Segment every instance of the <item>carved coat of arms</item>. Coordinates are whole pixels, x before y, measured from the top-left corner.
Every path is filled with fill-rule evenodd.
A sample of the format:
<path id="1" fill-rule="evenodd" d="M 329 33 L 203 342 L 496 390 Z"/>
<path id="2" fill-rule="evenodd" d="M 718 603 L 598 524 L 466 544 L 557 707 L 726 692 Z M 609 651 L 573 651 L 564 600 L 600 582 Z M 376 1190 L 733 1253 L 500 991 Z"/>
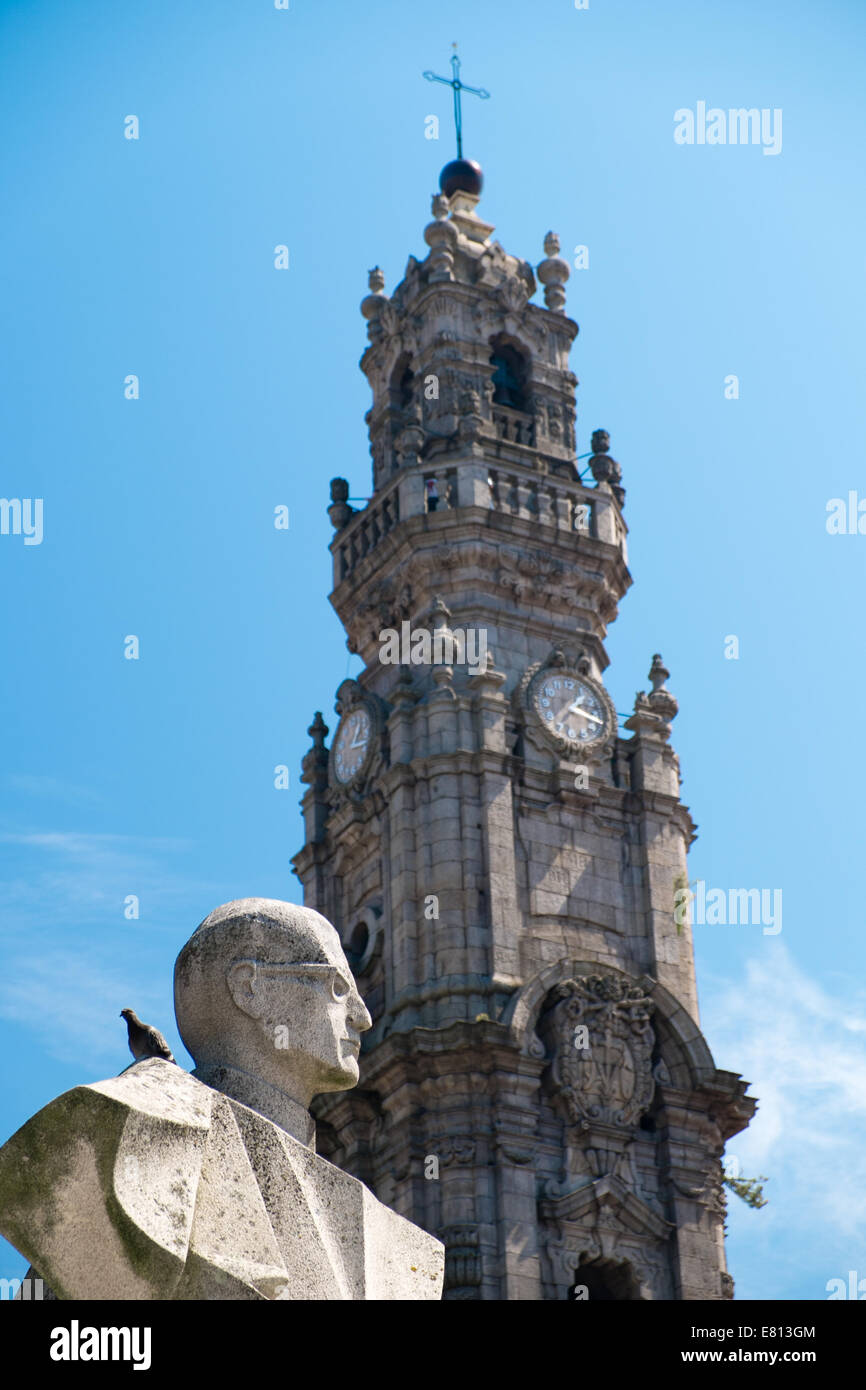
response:
<path id="1" fill-rule="evenodd" d="M 651 1015 L 654 1005 L 640 987 L 611 976 L 593 975 L 564 981 L 554 990 L 551 1020 L 554 1045 L 552 1079 L 570 1122 L 585 1128 L 594 1122 L 627 1128 L 633 1127 L 650 1104 L 653 1094 L 652 1054 L 654 1041 Z"/>

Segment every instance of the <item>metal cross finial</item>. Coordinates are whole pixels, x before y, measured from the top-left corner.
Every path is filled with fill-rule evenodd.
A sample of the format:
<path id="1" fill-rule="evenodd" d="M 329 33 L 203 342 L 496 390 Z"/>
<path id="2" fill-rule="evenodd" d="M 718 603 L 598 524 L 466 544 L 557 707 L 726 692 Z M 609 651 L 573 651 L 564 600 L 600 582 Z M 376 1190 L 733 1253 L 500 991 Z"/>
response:
<path id="1" fill-rule="evenodd" d="M 460 79 L 460 60 L 456 51 L 457 47 L 456 43 L 452 45 L 455 51 L 451 59 L 453 77 L 450 79 L 437 75 L 430 71 L 426 71 L 422 74 L 427 80 L 440 82 L 453 88 L 454 114 L 456 133 L 458 159 L 462 159 L 463 155 L 462 142 L 462 125 L 461 92 L 467 92 L 478 96 L 482 99 L 489 99 L 490 93 L 484 89 L 471 87 L 463 83 Z"/>

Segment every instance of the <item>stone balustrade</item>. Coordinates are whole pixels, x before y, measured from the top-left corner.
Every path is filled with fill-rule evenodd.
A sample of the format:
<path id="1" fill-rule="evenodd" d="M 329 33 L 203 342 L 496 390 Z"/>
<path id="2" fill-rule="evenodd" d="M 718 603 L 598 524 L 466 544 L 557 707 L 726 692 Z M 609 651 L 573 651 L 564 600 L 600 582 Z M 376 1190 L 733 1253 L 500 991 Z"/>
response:
<path id="1" fill-rule="evenodd" d="M 596 523 L 596 513 L 600 495 L 596 490 L 557 482 L 548 476 L 533 475 L 491 466 L 487 471 L 488 477 L 489 507 L 512 515 L 536 520 L 542 524 L 601 538 Z"/>
<path id="2" fill-rule="evenodd" d="M 331 547 L 335 557 L 335 583 L 351 575 L 360 561 L 402 520 L 423 513 L 434 514 L 469 507 L 481 507 L 614 544 L 624 546 L 624 527 L 609 491 L 513 466 L 491 466 L 480 460 L 436 469 L 429 464 L 401 470 L 382 493 L 372 498 L 365 509 L 354 514 L 335 537 Z M 435 478 L 439 497 L 435 509 L 430 506 L 428 483 Z"/>
<path id="3" fill-rule="evenodd" d="M 399 478 L 395 480 L 387 489 L 371 499 L 363 510 L 356 513 L 335 537 L 334 545 L 336 578 L 337 582 L 347 577 L 361 560 L 377 546 L 382 538 L 390 532 L 400 519 L 400 503 Z"/>
<path id="4" fill-rule="evenodd" d="M 531 447 L 536 447 L 536 424 L 534 416 L 505 406 L 494 404 L 492 408 L 492 421 L 495 434 L 499 440 Z"/>

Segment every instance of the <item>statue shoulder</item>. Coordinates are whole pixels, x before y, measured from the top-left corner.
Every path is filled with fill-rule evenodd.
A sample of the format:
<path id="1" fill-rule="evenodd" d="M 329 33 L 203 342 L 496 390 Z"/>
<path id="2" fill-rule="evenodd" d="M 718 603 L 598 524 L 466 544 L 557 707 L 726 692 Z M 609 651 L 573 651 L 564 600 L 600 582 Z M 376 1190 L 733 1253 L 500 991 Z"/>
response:
<path id="1" fill-rule="evenodd" d="M 0 1233 L 10 1240 L 61 1298 L 148 1298 L 169 1296 L 183 1269 L 191 1227 L 197 1181 L 210 1124 L 214 1092 L 173 1063 L 151 1058 L 108 1080 L 79 1086 L 57 1097 L 22 1126 L 0 1150 Z M 130 1244 L 129 1231 L 137 1229 L 136 1240 Z"/>
<path id="2" fill-rule="evenodd" d="M 213 1090 L 176 1064 L 156 1057 L 134 1064 L 119 1076 L 78 1088 L 77 1091 L 94 1092 L 126 1108 L 138 1111 L 154 1119 L 164 1120 L 198 1129 L 208 1129 L 210 1122 Z"/>
<path id="3" fill-rule="evenodd" d="M 134 1065 L 116 1077 L 77 1086 L 61 1094 L 32 1116 L 0 1149 L 0 1173 L 12 1162 L 31 1156 L 35 1159 L 79 1136 L 88 1137 L 94 1133 L 94 1126 L 122 1127 L 129 1112 L 134 1111 L 154 1121 L 163 1121 L 198 1130 L 209 1129 L 214 1091 L 175 1064 L 159 1059 L 149 1059 Z"/>

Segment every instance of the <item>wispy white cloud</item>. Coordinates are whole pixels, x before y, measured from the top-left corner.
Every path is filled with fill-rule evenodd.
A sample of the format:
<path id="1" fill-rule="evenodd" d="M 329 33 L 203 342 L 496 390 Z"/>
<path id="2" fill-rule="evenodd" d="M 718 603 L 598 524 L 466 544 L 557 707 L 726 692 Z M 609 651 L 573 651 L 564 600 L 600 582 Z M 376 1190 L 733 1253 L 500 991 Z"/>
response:
<path id="1" fill-rule="evenodd" d="M 135 837 L 112 834 L 101 834 L 61 831 L 14 833 L 0 832 L 0 843 L 4 843 L 61 852 L 80 861 L 101 862 L 108 858 L 128 854 L 137 854 L 144 850 L 160 850 L 185 848 L 189 843 L 186 839 L 169 837 Z"/>
<path id="2" fill-rule="evenodd" d="M 719 1065 L 742 1072 L 759 1100 L 759 1111 L 747 1131 L 731 1140 L 727 1148 L 747 1175 L 768 1174 L 770 1205 L 759 1214 L 764 1225 L 822 1243 L 866 1252 L 866 1058 L 862 1035 L 866 1032 L 866 1001 L 858 980 L 834 977 L 833 992 L 802 972 L 782 943 L 773 940 L 759 958 L 749 960 L 743 980 L 714 982 L 702 1021 Z"/>
<path id="3" fill-rule="evenodd" d="M 214 882 L 198 881 L 184 872 L 189 859 L 189 842 L 174 838 L 30 829 L 0 832 L 0 859 L 9 867 L 0 884 L 0 1017 L 19 1025 L 45 1053 L 60 1060 L 80 1062 L 83 1069 L 100 1074 L 115 1074 L 127 1061 L 125 1033 L 119 1010 L 130 1005 L 172 1037 L 172 967 L 176 950 L 214 903 L 226 896 Z M 123 909 L 129 894 L 139 898 L 139 917 L 127 919 Z"/>
<path id="4" fill-rule="evenodd" d="M 0 917 L 5 935 L 72 925 L 123 923 L 124 902 L 130 894 L 139 898 L 141 919 L 153 923 L 198 891 L 205 899 L 213 893 L 213 884 L 195 881 L 177 869 L 178 856 L 189 855 L 189 842 L 179 838 L 37 830 L 33 831 L 0 832 L 0 846 L 5 872 L 0 871 Z"/>
<path id="5" fill-rule="evenodd" d="M 84 1071 L 102 1069 L 108 1074 L 114 1074 L 131 1061 L 127 1051 L 125 1023 L 119 1016 L 120 1009 L 131 1004 L 149 1021 L 159 1020 L 160 1028 L 170 1034 L 172 1019 L 159 1017 L 170 991 L 167 980 L 162 991 L 146 978 L 152 973 L 133 960 L 113 967 L 93 953 L 67 951 L 42 955 L 21 955 L 7 960 L 0 986 L 0 1016 L 20 1024 L 38 1038 L 40 1047 L 52 1058 L 67 1062 L 74 1059 Z"/>

